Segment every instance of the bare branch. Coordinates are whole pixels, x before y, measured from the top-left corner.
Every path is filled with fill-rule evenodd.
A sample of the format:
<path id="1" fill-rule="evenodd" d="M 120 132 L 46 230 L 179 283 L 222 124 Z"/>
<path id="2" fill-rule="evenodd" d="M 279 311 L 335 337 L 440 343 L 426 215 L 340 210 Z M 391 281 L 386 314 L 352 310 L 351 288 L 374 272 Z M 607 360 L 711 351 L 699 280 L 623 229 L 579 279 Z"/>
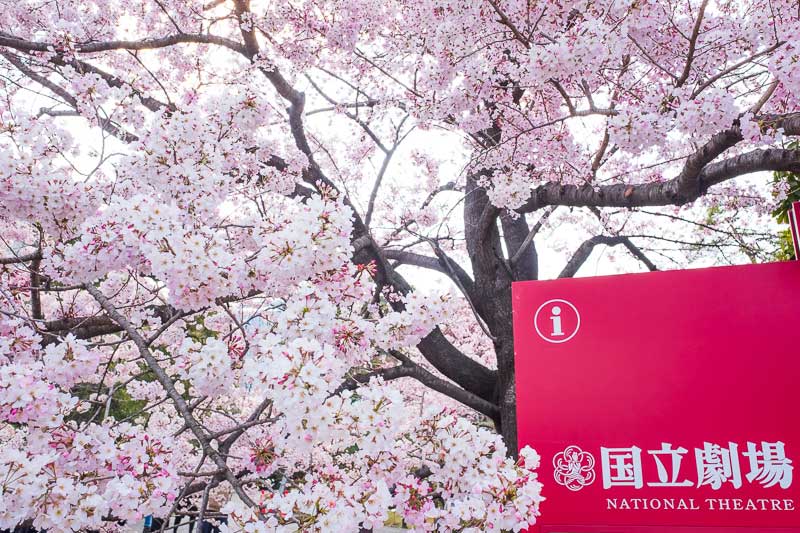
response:
<path id="1" fill-rule="evenodd" d="M 583 242 L 572 256 L 559 275 L 558 278 L 570 278 L 574 276 L 589 257 L 596 246 L 600 244 L 611 246 L 622 244 L 625 238 L 618 236 L 605 236 L 601 235 L 592 237 Z"/>
<path id="2" fill-rule="evenodd" d="M 534 238 L 549 217 L 555 210 L 557 206 L 552 206 L 543 213 L 538 221 L 531 229 L 522 244 L 513 256 L 511 257 L 510 262 L 512 266 L 520 260 L 525 251 L 531 244 Z"/>
<path id="3" fill-rule="evenodd" d="M 693 30 L 689 42 L 689 47 L 687 55 L 687 59 L 683 71 L 676 81 L 675 85 L 678 87 L 682 86 L 687 80 L 690 74 L 693 60 L 694 60 L 695 50 L 705 12 L 709 0 L 703 0 L 700 6 Z"/>
<path id="4" fill-rule="evenodd" d="M 694 98 L 721 78 L 729 74 L 750 63 L 757 58 L 770 53 L 785 44 L 785 41 L 778 41 L 770 47 L 755 53 L 748 57 L 721 71 L 708 79 L 699 87 L 693 91 L 692 98 Z"/>
<path id="5" fill-rule="evenodd" d="M 454 272 L 458 280 L 463 286 L 468 293 L 472 292 L 474 282 L 466 271 L 459 264 L 450 261 L 450 269 L 441 258 L 428 256 L 402 250 L 384 249 L 383 252 L 387 259 L 395 260 L 402 264 L 410 265 L 437 271 L 452 278 Z"/>

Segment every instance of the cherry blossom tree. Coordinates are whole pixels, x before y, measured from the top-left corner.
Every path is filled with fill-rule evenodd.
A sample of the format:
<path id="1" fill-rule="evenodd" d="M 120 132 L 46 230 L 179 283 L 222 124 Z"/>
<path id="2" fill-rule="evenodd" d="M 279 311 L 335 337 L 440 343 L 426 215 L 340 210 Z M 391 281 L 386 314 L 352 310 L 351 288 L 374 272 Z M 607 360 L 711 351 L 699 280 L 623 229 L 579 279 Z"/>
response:
<path id="1" fill-rule="evenodd" d="M 393 511 L 412 529 L 445 531 L 517 531 L 535 522 L 542 498 L 534 450 L 517 451 L 511 282 L 578 274 L 591 256 L 624 270 L 768 260 L 777 246 L 768 215 L 788 194 L 758 171 L 800 171 L 800 152 L 789 141 L 800 134 L 800 14 L 795 0 L 534 2 L 518 0 L 146 0 L 141 2 L 0 0 L 0 422 L 0 529 L 27 522 L 47 530 L 116 529 L 145 515 L 164 517 L 192 504 L 202 522 L 218 501 L 232 531 L 357 531 L 383 524 Z"/>

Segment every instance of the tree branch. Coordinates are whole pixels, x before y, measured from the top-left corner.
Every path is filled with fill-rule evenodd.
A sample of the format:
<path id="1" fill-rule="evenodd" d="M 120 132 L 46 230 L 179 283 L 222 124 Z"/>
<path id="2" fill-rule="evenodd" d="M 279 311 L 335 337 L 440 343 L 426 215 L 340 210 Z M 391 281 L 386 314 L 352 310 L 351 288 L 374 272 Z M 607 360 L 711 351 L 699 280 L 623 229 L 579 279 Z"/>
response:
<path id="1" fill-rule="evenodd" d="M 0 51 L 0 54 L 23 74 L 30 79 L 38 83 L 63 99 L 65 103 L 77 111 L 78 108 L 77 99 L 55 83 L 51 82 L 48 78 L 37 73 L 28 67 L 17 57 L 10 53 Z M 137 140 L 137 136 L 125 131 L 110 120 L 97 116 L 98 125 L 105 131 L 125 142 L 133 142 Z"/>
<path id="2" fill-rule="evenodd" d="M 712 186 L 745 174 L 761 171 L 800 171 L 800 151 L 774 148 L 749 152 L 715 163 L 711 161 L 742 138 L 737 128 L 717 135 L 697 152 L 688 158 L 681 174 L 675 178 L 666 181 L 640 184 L 618 184 L 596 187 L 589 185 L 564 185 L 557 183 L 548 183 L 534 189 L 528 201 L 517 211 L 521 213 L 527 213 L 549 205 L 611 207 L 632 207 L 682 205 L 692 202 L 704 194 Z M 786 135 L 800 135 L 800 113 L 777 120 L 774 125 L 783 127 Z"/>
<path id="3" fill-rule="evenodd" d="M 183 43 L 206 44 L 213 44 L 225 47 L 242 54 L 246 53 L 245 47 L 240 43 L 226 38 L 208 34 L 177 34 L 158 38 L 146 39 L 134 41 L 121 40 L 79 44 L 75 44 L 72 49 L 76 52 L 84 54 L 115 50 L 143 50 L 163 48 Z M 31 52 L 58 52 L 64 50 L 63 46 L 59 44 L 29 41 L 0 31 L 0 45 L 22 51 Z"/>
<path id="4" fill-rule="evenodd" d="M 383 252 L 387 259 L 398 261 L 400 263 L 436 271 L 446 275 L 451 278 L 454 276 L 442 258 L 432 257 L 407 251 L 390 249 L 384 249 Z M 463 286 L 466 292 L 471 293 L 473 289 L 474 282 L 467 272 L 459 265 L 453 261 L 449 261 L 449 265 L 455 273 L 457 279 Z"/>
<path id="5" fill-rule="evenodd" d="M 468 391 L 490 402 L 494 397 L 495 388 L 497 377 L 497 372 L 489 369 L 480 363 L 468 357 L 450 343 L 438 327 L 420 341 L 417 347 L 425 358 L 429 362 L 441 373 Z"/>
<path id="6" fill-rule="evenodd" d="M 622 244 L 636 257 L 641 261 L 652 271 L 658 270 L 656 266 L 642 253 L 640 249 L 633 244 L 627 236 L 610 236 L 601 235 L 591 237 L 582 243 L 570 259 L 557 278 L 570 278 L 575 276 L 580 268 L 590 256 L 596 245 L 616 246 Z"/>
<path id="7" fill-rule="evenodd" d="M 528 246 L 533 245 L 533 240 L 536 235 L 541 229 L 548 218 L 555 210 L 557 206 L 552 206 L 543 213 L 539 219 L 530 230 L 522 244 L 510 259 L 512 266 L 518 262 Z"/>
<path id="8" fill-rule="evenodd" d="M 530 44 L 527 38 L 524 36 L 503 11 L 495 0 L 487 0 L 499 17 L 501 23 L 509 29 L 517 40 L 526 48 L 530 48 Z"/>
<path id="9" fill-rule="evenodd" d="M 694 98 L 721 78 L 731 73 L 761 56 L 768 54 L 785 44 L 785 41 L 778 41 L 770 47 L 755 53 L 748 57 L 723 70 L 706 80 L 701 86 L 694 90 L 691 97 Z"/>
<path id="10" fill-rule="evenodd" d="M 691 71 L 691 66 L 694 59 L 695 50 L 705 12 L 709 0 L 703 0 L 700 6 L 698 13 L 689 42 L 689 47 L 687 55 L 687 59 L 683 71 L 676 81 L 676 87 L 681 87 L 687 80 Z"/>
<path id="11" fill-rule="evenodd" d="M 152 354 L 149 349 L 145 340 L 127 320 L 124 316 L 120 314 L 108 298 L 93 285 L 88 284 L 84 287 L 100 305 L 110 318 L 124 330 L 135 344 L 140 354 L 174 404 L 176 409 L 188 427 L 199 441 L 205 454 L 212 458 L 217 466 L 223 471 L 226 479 L 242 501 L 250 507 L 254 507 L 254 503 L 244 491 L 239 481 L 231 471 L 222 455 L 210 445 L 208 436 L 192 413 L 190 408 L 186 401 L 177 390 L 173 382 Z"/>
<path id="12" fill-rule="evenodd" d="M 622 237 L 622 243 L 629 251 L 633 255 L 643 263 L 651 271 L 659 271 L 658 267 L 646 256 L 642 250 L 631 241 L 629 237 Z M 603 218 L 601 212 L 598 208 L 590 207 L 590 211 L 603 223 Z"/>
<path id="13" fill-rule="evenodd" d="M 499 410 L 495 404 L 461 388 L 453 383 L 440 378 L 425 369 L 397 350 L 389 350 L 390 355 L 401 361 L 402 364 L 350 377 L 341 385 L 337 388 L 334 394 L 338 394 L 345 390 L 354 390 L 362 384 L 367 383 L 374 377 L 380 377 L 387 381 L 407 377 L 412 377 L 429 388 L 445 395 L 491 418 L 497 417 Z"/>

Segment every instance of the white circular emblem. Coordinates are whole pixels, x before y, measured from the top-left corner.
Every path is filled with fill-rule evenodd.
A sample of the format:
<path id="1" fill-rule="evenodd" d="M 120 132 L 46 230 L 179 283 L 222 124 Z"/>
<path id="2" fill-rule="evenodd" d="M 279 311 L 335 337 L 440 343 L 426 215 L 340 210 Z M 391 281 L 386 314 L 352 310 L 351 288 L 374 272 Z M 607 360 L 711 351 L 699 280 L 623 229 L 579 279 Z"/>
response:
<path id="1" fill-rule="evenodd" d="M 534 324 L 537 334 L 544 340 L 551 343 L 563 343 L 572 339 L 577 333 L 580 327 L 581 320 L 580 315 L 576 307 L 571 303 L 562 299 L 552 299 L 543 303 L 537 310 L 534 317 Z M 540 315 L 543 311 L 547 311 L 542 316 L 548 323 L 540 325 Z M 575 316 L 569 316 L 571 313 Z"/>
<path id="2" fill-rule="evenodd" d="M 561 485 L 572 491 L 578 491 L 594 482 L 595 478 L 594 465 L 595 467 L 595 460 L 591 453 L 582 451 L 581 448 L 575 445 L 570 445 L 564 451 L 560 452 L 553 457 L 554 477 L 556 482 Z"/>

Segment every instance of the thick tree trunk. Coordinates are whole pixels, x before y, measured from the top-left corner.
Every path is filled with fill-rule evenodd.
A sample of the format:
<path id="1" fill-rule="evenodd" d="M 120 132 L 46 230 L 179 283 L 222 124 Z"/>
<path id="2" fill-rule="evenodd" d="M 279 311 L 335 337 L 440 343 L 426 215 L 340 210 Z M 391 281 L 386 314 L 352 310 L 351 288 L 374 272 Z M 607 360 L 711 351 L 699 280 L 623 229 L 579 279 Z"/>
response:
<path id="1" fill-rule="evenodd" d="M 511 288 L 511 279 L 504 275 L 503 280 L 497 280 L 503 289 L 498 291 L 496 311 L 497 315 L 497 322 L 495 348 L 497 359 L 498 375 L 495 393 L 495 400 L 500 410 L 500 424 L 498 429 L 502 435 L 507 446 L 509 454 L 516 457 L 517 453 L 516 393 L 515 384 L 515 370 Z"/>
<path id="2" fill-rule="evenodd" d="M 516 277 L 504 256 L 497 219 L 493 216 L 491 222 L 485 219 L 493 210 L 484 189 L 479 187 L 475 178 L 470 176 L 467 181 L 464 210 L 466 242 L 474 277 L 475 297 L 479 299 L 482 317 L 492 334 L 498 369 L 493 398 L 500 411 L 494 422 L 505 441 L 510 455 L 517 456 L 516 396 L 514 382 L 514 353 L 511 296 L 511 285 Z M 518 247 L 528 230 L 523 218 L 521 223 L 515 220 L 503 221 L 507 252 Z M 529 277 L 536 269 L 529 263 L 523 270 Z"/>
<path id="3" fill-rule="evenodd" d="M 498 373 L 498 396 L 497 400 L 500 410 L 500 425 L 499 430 L 508 448 L 508 454 L 516 458 L 518 450 L 516 411 L 516 400 L 515 377 L 513 362 L 513 341 L 508 348 L 503 349 L 509 353 L 502 356 L 498 355 L 498 360 L 505 360 L 511 362 L 505 370 Z"/>

